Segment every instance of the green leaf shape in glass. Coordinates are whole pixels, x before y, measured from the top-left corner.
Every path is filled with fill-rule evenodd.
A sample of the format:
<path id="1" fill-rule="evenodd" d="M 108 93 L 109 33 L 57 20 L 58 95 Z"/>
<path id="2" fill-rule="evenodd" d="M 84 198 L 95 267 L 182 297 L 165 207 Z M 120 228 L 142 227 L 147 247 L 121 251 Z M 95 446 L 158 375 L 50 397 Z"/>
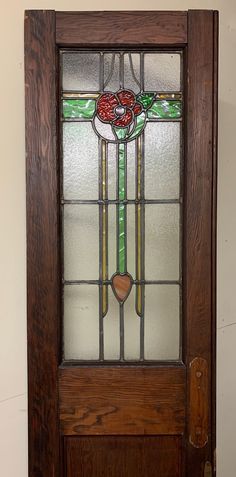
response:
<path id="1" fill-rule="evenodd" d="M 146 113 L 144 112 L 137 116 L 136 120 L 136 124 L 134 129 L 132 133 L 129 137 L 128 140 L 132 140 L 139 136 L 143 130 L 146 124 Z"/>
<path id="2" fill-rule="evenodd" d="M 140 102 L 142 105 L 144 109 L 146 109 L 150 108 L 153 102 L 155 95 L 155 93 L 139 93 L 136 98 L 138 102 Z"/>
<path id="3" fill-rule="evenodd" d="M 160 101 L 155 101 L 147 113 L 148 117 L 148 119 L 177 119 L 181 118 L 182 114 L 182 103 L 181 101 L 165 100 L 158 100 Z"/>
<path id="4" fill-rule="evenodd" d="M 121 128 L 113 127 L 113 130 L 116 136 L 119 141 L 125 140 L 128 134 L 129 129 L 127 128 Z"/>
<path id="5" fill-rule="evenodd" d="M 93 118 L 95 112 L 96 106 L 96 101 L 92 99 L 71 99 L 67 100 L 63 100 L 63 117 L 66 118 L 73 118 L 88 119 L 88 120 Z"/>

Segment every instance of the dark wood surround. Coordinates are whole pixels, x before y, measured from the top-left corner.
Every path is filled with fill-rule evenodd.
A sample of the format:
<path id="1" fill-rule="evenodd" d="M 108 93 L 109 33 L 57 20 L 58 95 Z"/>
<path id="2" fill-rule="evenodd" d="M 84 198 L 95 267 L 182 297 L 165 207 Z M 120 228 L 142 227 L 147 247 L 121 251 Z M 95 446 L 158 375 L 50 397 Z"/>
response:
<path id="1" fill-rule="evenodd" d="M 25 69 L 26 125 L 27 201 L 27 273 L 28 295 L 28 372 L 29 394 L 29 477 L 85 476 L 100 477 L 107 471 L 106 451 L 115 457 L 108 477 L 144 476 L 144 468 L 147 476 L 168 477 L 201 477 L 207 460 L 213 465 L 215 444 L 215 308 L 216 198 L 217 114 L 218 15 L 216 11 L 160 12 L 60 12 L 35 10 L 25 12 Z M 154 366 L 69 366 L 61 360 L 61 287 L 60 254 L 58 100 L 58 54 L 60 47 L 85 47 L 89 48 L 109 46 L 129 47 L 182 48 L 184 52 L 185 76 L 184 166 L 183 273 L 184 292 L 183 301 L 183 361 L 172 365 L 165 363 Z M 189 438 L 192 433 L 192 409 L 196 409 L 198 396 L 192 388 L 196 383 L 191 378 L 192 362 L 197 358 L 203 359 L 208 369 L 204 377 L 206 419 L 202 425 L 207 438 L 197 445 Z M 161 464 L 156 475 L 154 454 Z M 130 457 L 125 451 L 128 441 L 131 451 Z M 74 465 L 80 470 L 74 475 Z M 118 475 L 115 470 L 120 466 Z"/>

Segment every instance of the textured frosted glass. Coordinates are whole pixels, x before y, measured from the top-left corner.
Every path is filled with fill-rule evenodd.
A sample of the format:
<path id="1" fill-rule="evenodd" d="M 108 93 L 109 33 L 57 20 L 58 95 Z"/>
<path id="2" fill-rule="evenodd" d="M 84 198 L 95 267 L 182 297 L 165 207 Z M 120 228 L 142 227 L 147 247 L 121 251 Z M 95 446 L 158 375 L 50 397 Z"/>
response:
<path id="1" fill-rule="evenodd" d="M 95 280 L 98 279 L 99 267 L 99 237 L 98 214 L 98 205 L 64 205 L 64 277 L 66 280 L 91 279 Z"/>
<path id="2" fill-rule="evenodd" d="M 179 287 L 172 285 L 147 285 L 145 288 L 145 359 L 152 360 L 179 359 L 179 336 L 180 332 L 179 317 Z"/>
<path id="3" fill-rule="evenodd" d="M 114 66 L 112 69 L 113 61 L 112 63 L 113 54 L 109 53 L 108 54 L 104 54 L 104 85 L 106 84 L 105 88 L 103 89 L 106 91 L 112 91 L 116 92 L 119 88 L 120 82 L 120 74 L 119 70 L 120 64 L 119 55 L 115 53 L 115 57 Z M 106 81 L 109 80 L 108 82 Z"/>
<path id="4" fill-rule="evenodd" d="M 119 310 L 119 306 L 118 302 L 113 293 L 113 292 L 110 286 L 108 289 L 108 302 L 109 306 L 108 308 L 108 312 L 104 319 L 103 323 L 104 327 L 104 355 L 105 359 L 110 360 L 115 360 L 119 359 L 120 355 L 120 333 Z"/>
<path id="5" fill-rule="evenodd" d="M 162 123 L 148 123 L 145 130 L 145 195 L 147 199 L 174 199 L 179 197 L 180 169 L 180 123 L 175 123 L 166 122 Z"/>
<path id="6" fill-rule="evenodd" d="M 125 359 L 130 360 L 135 360 L 139 359 L 140 353 L 140 320 L 135 311 L 135 287 L 133 287 L 129 296 L 124 305 L 124 335 L 125 355 Z M 119 309 L 119 305 L 115 297 L 111 288 L 109 286 L 109 305 L 108 312 L 104 320 L 104 357 L 108 360 L 117 360 L 120 356 L 120 330 Z"/>
<path id="7" fill-rule="evenodd" d="M 135 171 L 136 163 L 135 154 L 136 152 L 135 141 L 132 141 L 127 144 L 127 198 L 130 199 L 135 199 L 135 182 L 136 176 Z"/>
<path id="8" fill-rule="evenodd" d="M 179 206 L 175 204 L 165 205 L 154 204 L 156 205 L 145 205 L 145 275 L 147 280 L 179 280 Z"/>
<path id="9" fill-rule="evenodd" d="M 124 306 L 124 333 L 125 355 L 125 359 L 130 360 L 138 360 L 140 356 L 140 317 L 136 314 L 135 305 L 135 286 L 133 286 L 130 294 Z"/>
<path id="10" fill-rule="evenodd" d="M 90 123 L 86 122 L 87 123 L 64 123 L 63 128 L 63 165 L 64 199 L 98 199 L 98 139 Z"/>
<path id="11" fill-rule="evenodd" d="M 67 53 L 63 55 L 63 77 L 62 81 L 64 90 L 93 91 L 99 91 L 99 59 L 100 55 L 95 53 Z"/>
<path id="12" fill-rule="evenodd" d="M 135 276 L 135 208 L 132 204 L 127 207 L 127 270 L 134 279 Z M 116 206 L 110 204 L 108 215 L 108 238 L 109 270 L 109 278 L 116 272 L 116 240 L 117 236 L 116 223 Z"/>
<path id="13" fill-rule="evenodd" d="M 132 65 L 136 80 L 140 83 L 140 55 L 138 54 L 133 53 L 131 54 L 125 54 L 124 57 L 124 87 L 133 91 L 137 94 L 139 92 L 141 88 L 140 87 L 135 80 L 132 74 L 132 71 L 130 61 L 130 56 L 132 59 Z"/>
<path id="14" fill-rule="evenodd" d="M 144 55 L 144 90 L 149 91 L 180 91 L 180 55 L 178 54 L 163 53 L 159 54 L 152 53 L 148 53 Z"/>
<path id="15" fill-rule="evenodd" d="M 99 356 L 99 294 L 97 286 L 89 285 L 79 285 L 77 286 L 65 286 L 64 293 L 64 353 L 65 359 L 97 360 Z"/>

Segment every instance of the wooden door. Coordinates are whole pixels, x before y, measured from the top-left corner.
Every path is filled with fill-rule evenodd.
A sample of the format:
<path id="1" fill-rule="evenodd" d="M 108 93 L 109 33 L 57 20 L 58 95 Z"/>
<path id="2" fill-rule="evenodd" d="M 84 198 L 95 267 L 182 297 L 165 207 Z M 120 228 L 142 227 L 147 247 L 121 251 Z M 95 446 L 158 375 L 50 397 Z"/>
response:
<path id="1" fill-rule="evenodd" d="M 167 12 L 82 12 L 26 11 L 25 18 L 27 208 L 29 427 L 29 477 L 205 477 L 214 475 L 215 418 L 215 249 L 217 122 L 217 63 L 218 13 L 213 11 Z M 79 124 L 81 117 L 92 122 L 99 152 L 98 197 L 93 199 L 97 185 L 89 184 L 90 195 L 87 199 L 63 195 L 63 158 L 65 154 L 63 124 Z M 94 266 L 94 247 L 98 249 L 100 269 L 97 277 L 78 278 L 69 275 L 65 247 L 65 235 L 69 233 L 64 221 L 69 208 L 92 204 L 99 210 L 97 244 L 90 245 L 92 230 L 84 228 L 89 251 L 86 266 Z M 147 178 L 157 187 L 155 164 L 148 161 L 156 147 L 157 133 L 153 133 L 154 146 L 148 143 L 147 124 L 158 124 L 159 132 L 170 124 L 179 131 L 180 145 L 178 151 L 180 175 L 179 195 L 155 195 L 150 198 L 148 187 L 142 188 Z M 71 348 L 77 327 L 67 328 L 71 316 L 67 310 L 68 290 L 78 290 L 81 284 L 98 290 L 98 313 L 89 314 L 91 334 L 97 328 L 97 335 L 87 353 L 87 326 L 80 328 L 78 348 Z M 96 60 L 100 60 L 100 83 L 94 96 L 64 83 L 62 60 L 82 53 L 90 55 L 89 64 L 97 79 Z M 161 274 L 159 261 L 163 259 L 162 244 L 173 239 L 174 229 L 165 223 L 169 233 L 161 238 L 148 208 L 158 205 L 165 207 L 162 217 L 170 217 L 174 206 L 178 211 L 178 237 L 179 251 L 172 259 L 171 251 L 167 262 L 170 269 L 179 264 L 179 276 Z M 155 73 L 152 64 L 162 64 L 161 54 L 178 59 L 180 85 L 175 92 L 171 77 L 169 89 L 154 85 L 154 90 L 144 84 L 141 75 L 137 80 L 135 59 L 150 65 L 152 86 Z M 107 163 L 112 155 L 112 141 L 97 131 L 97 118 L 112 128 L 116 135 L 117 184 L 112 200 L 106 195 Z M 126 302 L 130 293 L 140 328 L 137 357 L 133 346 L 129 356 L 126 349 Z M 108 207 L 117 213 L 117 267 L 110 271 L 106 261 L 109 254 L 104 236 L 108 233 L 107 216 Z M 114 300 L 119 311 L 118 344 L 107 344 L 104 316 Z M 114 58 L 113 71 L 117 56 L 123 69 L 118 69 L 119 87 L 109 92 L 104 85 L 105 58 Z M 162 301 L 163 329 L 168 325 L 172 330 L 172 342 L 146 324 Z M 81 227 L 90 220 L 95 209 L 87 208 L 76 220 L 77 228 L 73 240 L 83 250 L 84 238 L 80 239 Z M 122 242 L 124 234 L 129 230 L 128 207 L 132 207 L 136 233 L 133 252 L 129 252 L 131 234 Z M 134 94 L 125 84 L 124 64 L 129 59 L 132 77 L 139 91 Z M 128 195 L 129 180 L 123 179 L 132 167 L 136 170 L 133 198 Z M 74 257 L 72 248 L 71 266 L 80 269 L 85 256 L 79 252 L 80 261 Z M 151 245 L 151 258 L 147 255 L 152 233 L 148 231 L 148 220 L 153 224 L 155 246 Z M 128 265 L 130 253 L 135 255 L 136 266 L 132 272 Z M 91 305 L 93 292 L 87 291 L 83 298 Z M 90 179 L 90 164 L 84 171 L 86 184 Z M 156 287 L 148 305 L 149 287 Z M 145 137 L 145 177 L 142 173 Z M 78 167 L 80 158 L 74 149 L 76 160 L 72 166 Z M 90 135 L 86 144 L 90 151 L 93 140 Z M 162 151 L 164 159 L 169 145 L 164 144 Z M 109 321 L 114 320 L 114 311 L 109 311 Z M 136 157 L 127 170 L 125 163 Z M 145 247 L 144 237 L 140 230 L 146 226 Z M 158 173 L 166 175 L 166 164 Z M 131 343 L 135 341 L 135 333 L 131 332 Z M 159 67 L 161 74 L 169 69 Z M 89 160 L 95 156 L 89 151 Z M 69 333 L 69 346 L 65 341 Z M 137 131 L 138 123 L 143 132 Z M 125 219 L 126 229 L 121 228 Z M 109 336 L 115 339 L 113 330 Z"/>

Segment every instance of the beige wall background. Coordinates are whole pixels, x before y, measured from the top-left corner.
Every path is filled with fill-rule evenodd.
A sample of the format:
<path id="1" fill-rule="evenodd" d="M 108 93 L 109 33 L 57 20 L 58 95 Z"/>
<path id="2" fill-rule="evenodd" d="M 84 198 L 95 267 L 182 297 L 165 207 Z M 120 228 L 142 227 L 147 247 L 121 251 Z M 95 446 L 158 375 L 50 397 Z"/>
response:
<path id="1" fill-rule="evenodd" d="M 181 0 L 118 0 L 86 0 L 86 2 L 71 0 L 37 0 L 8 0 L 2 3 L 0 26 L 1 69 L 0 156 L 0 262 L 1 266 L 0 283 L 0 476 L 5 477 L 27 477 L 27 385 L 26 362 L 26 245 L 25 222 L 25 169 L 24 146 L 24 88 L 23 41 L 24 9 L 82 10 L 154 10 L 218 9 L 220 13 L 220 77 L 219 110 L 218 243 L 218 406 L 217 447 L 218 477 L 234 477 L 236 472 L 235 432 L 236 426 L 236 383 L 234 365 L 236 361 L 236 293 L 235 286 L 236 264 L 236 216 L 235 212 L 236 196 L 236 89 L 236 0 Z"/>

